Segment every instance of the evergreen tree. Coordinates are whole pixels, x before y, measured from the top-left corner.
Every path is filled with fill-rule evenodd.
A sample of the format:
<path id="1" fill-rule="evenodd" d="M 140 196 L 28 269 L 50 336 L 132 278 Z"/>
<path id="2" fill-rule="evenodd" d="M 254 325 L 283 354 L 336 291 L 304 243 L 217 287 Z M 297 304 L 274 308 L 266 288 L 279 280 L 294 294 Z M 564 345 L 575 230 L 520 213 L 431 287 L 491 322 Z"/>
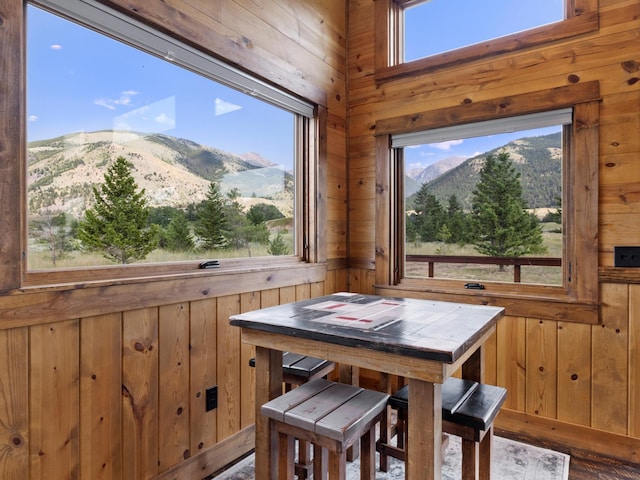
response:
<path id="1" fill-rule="evenodd" d="M 263 244 L 269 243 L 269 233 L 265 223 L 252 224 L 248 216 L 244 214 L 242 207 L 237 199 L 241 196 L 239 190 L 235 188 L 228 193 L 228 199 L 225 208 L 228 228 L 227 237 L 233 247 L 237 249 L 246 248 L 248 252 L 248 256 L 251 256 L 251 242 Z"/>
<path id="2" fill-rule="evenodd" d="M 211 250 L 227 248 L 229 243 L 225 235 L 227 231 L 227 221 L 225 209 L 225 202 L 217 183 L 211 181 L 205 200 L 196 207 L 196 211 L 197 219 L 194 226 L 194 230 L 196 234 L 201 240 L 203 249 L 207 250 Z"/>
<path id="3" fill-rule="evenodd" d="M 166 229 L 165 235 L 166 249 L 173 251 L 190 251 L 194 249 L 194 241 L 186 215 L 182 212 L 179 211 L 174 213 Z"/>
<path id="4" fill-rule="evenodd" d="M 449 198 L 446 212 L 445 223 L 448 229 L 450 236 L 446 242 L 450 243 L 466 244 L 469 239 L 468 216 L 464 211 L 461 203 L 455 194 L 452 194 Z"/>
<path id="5" fill-rule="evenodd" d="M 85 212 L 85 216 L 79 227 L 78 236 L 86 248 L 102 251 L 105 258 L 123 264 L 131 263 L 145 258 L 157 245 L 157 230 L 149 224 L 149 210 L 144 189 L 139 190 L 131 171 L 132 165 L 123 157 L 118 157 L 115 162 L 104 175 L 104 183 L 98 188 L 94 186 L 95 206 Z"/>
<path id="6" fill-rule="evenodd" d="M 520 175 L 515 169 L 507 153 L 503 152 L 498 154 L 497 158 L 491 155 L 487 156 L 484 166 L 480 172 L 480 177 L 472 196 L 472 213 L 475 235 L 474 244 L 479 253 L 490 256 L 520 256 L 535 253 L 543 253 L 546 249 L 543 244 L 541 227 L 535 216 L 526 212 L 526 204 L 523 198 Z"/>
<path id="7" fill-rule="evenodd" d="M 269 254 L 274 256 L 283 255 L 289 255 L 290 251 L 287 245 L 284 240 L 283 235 L 287 231 L 278 230 L 277 234 L 273 239 L 269 241 L 269 245 L 267 250 Z"/>
<path id="8" fill-rule="evenodd" d="M 428 191 L 427 184 L 423 184 L 417 193 L 414 200 L 415 217 L 411 219 L 414 224 L 410 229 L 414 229 L 415 234 L 419 236 L 422 241 L 429 242 L 433 242 L 438 240 L 438 234 L 444 222 L 444 211 L 441 205 L 435 196 Z"/>
<path id="9" fill-rule="evenodd" d="M 257 225 L 274 219 L 284 218 L 284 216 L 275 206 L 270 204 L 260 203 L 251 206 L 248 211 L 246 215 L 249 220 L 253 225 Z"/>

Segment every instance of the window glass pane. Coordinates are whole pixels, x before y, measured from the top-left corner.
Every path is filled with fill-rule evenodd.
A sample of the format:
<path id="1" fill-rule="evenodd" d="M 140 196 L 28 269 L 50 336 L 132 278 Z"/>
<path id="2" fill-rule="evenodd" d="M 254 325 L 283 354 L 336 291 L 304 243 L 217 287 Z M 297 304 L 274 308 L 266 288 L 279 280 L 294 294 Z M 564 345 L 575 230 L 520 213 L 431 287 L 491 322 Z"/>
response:
<path id="1" fill-rule="evenodd" d="M 159 58 L 29 5 L 27 38 L 28 156 L 28 268 L 35 269 L 121 263 L 169 261 L 202 258 L 241 257 L 277 254 L 294 254 L 294 166 L 295 114 L 223 85 L 177 65 L 172 58 Z M 114 222 L 115 233 L 103 232 L 100 246 L 93 245 L 81 231 L 87 232 L 88 211 L 96 212 L 104 224 L 109 216 L 98 210 L 93 188 L 109 201 L 112 214 L 117 202 L 102 188 L 108 178 L 126 179 L 128 174 L 134 179 L 134 194 L 143 192 L 140 208 L 148 211 L 147 222 L 134 224 L 133 200 L 122 210 L 131 222 Z M 139 240 L 158 244 L 145 255 L 122 255 L 123 243 L 138 236 L 125 231 L 130 228 L 148 232 Z M 126 159 L 124 175 L 113 171 L 119 157 Z M 220 210 L 203 208 L 204 201 Z M 115 255 L 104 255 L 109 249 L 119 252 Z M 103 240 L 110 235 L 113 244 Z"/>
<path id="2" fill-rule="evenodd" d="M 562 285 L 562 222 L 561 215 L 563 146 L 561 125 L 449 141 L 433 144 L 404 147 L 406 251 L 405 276 L 515 282 Z M 543 257 L 541 266 L 532 266 L 532 257 Z M 527 265 L 515 268 L 514 263 Z M 490 167 L 488 158 L 493 159 Z"/>
<path id="3" fill-rule="evenodd" d="M 404 10 L 404 58 L 406 62 L 471 45 L 558 21 L 564 19 L 564 8 L 565 0 L 541 0 L 533 2 L 524 2 L 509 0 L 489 0 L 481 2 L 474 0 L 430 0 Z"/>

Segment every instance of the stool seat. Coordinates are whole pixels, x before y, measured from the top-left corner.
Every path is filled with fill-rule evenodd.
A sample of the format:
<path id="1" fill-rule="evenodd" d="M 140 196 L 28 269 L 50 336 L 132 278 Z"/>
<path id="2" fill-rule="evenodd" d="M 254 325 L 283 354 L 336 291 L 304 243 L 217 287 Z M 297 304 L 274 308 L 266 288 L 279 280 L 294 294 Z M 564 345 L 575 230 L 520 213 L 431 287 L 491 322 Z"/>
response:
<path id="1" fill-rule="evenodd" d="M 279 434 L 280 457 L 273 460 L 278 462 L 281 480 L 293 478 L 293 452 L 292 443 L 294 438 L 305 439 L 314 445 L 314 478 L 323 478 L 328 473 L 331 479 L 335 478 L 344 480 L 346 473 L 346 452 L 357 440 L 362 439 L 361 467 L 361 479 L 375 479 L 375 426 L 386 409 L 389 396 L 383 393 L 317 378 L 268 402 L 261 407 L 261 413 L 272 419 L 273 426 Z M 325 457 L 325 451 L 329 451 L 328 472 Z"/>
<path id="2" fill-rule="evenodd" d="M 282 371 L 284 388 L 285 392 L 290 391 L 293 387 L 302 385 L 313 379 L 325 377 L 335 369 L 335 363 L 322 359 L 291 352 L 283 352 Z M 298 447 L 298 460 L 296 464 L 296 473 L 301 480 L 308 478 L 312 465 L 310 458 L 310 448 L 307 441 L 301 440 Z M 249 363 L 250 367 L 255 367 L 255 358 L 250 358 Z"/>
<path id="3" fill-rule="evenodd" d="M 318 358 L 290 352 L 283 352 L 283 383 L 290 385 L 300 385 L 312 379 L 324 377 L 335 369 L 335 363 L 330 361 Z M 250 367 L 255 367 L 255 358 L 250 358 L 249 363 Z"/>
<path id="4" fill-rule="evenodd" d="M 462 467 L 463 479 L 489 478 L 493 422 L 506 398 L 507 392 L 505 388 L 452 377 L 442 385 L 442 428 L 444 432 L 461 437 L 463 446 L 463 460 Z M 386 430 L 382 431 L 377 447 L 380 454 L 381 470 L 386 471 L 388 455 L 405 461 L 406 453 L 407 425 L 409 386 L 404 386 L 389 398 L 389 406 L 397 411 L 398 422 L 392 428 L 386 427 L 388 420 L 383 420 Z M 394 434 L 398 436 L 396 447 L 389 443 Z"/>

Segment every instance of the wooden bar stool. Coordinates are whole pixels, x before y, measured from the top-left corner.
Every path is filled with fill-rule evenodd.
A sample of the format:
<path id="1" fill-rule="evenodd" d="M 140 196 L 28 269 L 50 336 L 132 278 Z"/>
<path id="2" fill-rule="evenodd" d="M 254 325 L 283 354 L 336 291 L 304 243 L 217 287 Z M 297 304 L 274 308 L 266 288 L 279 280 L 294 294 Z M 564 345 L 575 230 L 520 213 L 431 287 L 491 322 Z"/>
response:
<path id="1" fill-rule="evenodd" d="M 314 459 L 313 463 L 314 479 L 321 480 L 342 480 L 346 480 L 346 452 L 357 440 L 361 440 L 360 480 L 375 480 L 375 428 L 385 410 L 389 396 L 383 393 L 317 378 L 263 405 L 261 409 L 262 414 L 270 418 L 272 427 L 278 434 L 278 454 L 272 451 L 273 462 L 277 462 L 280 480 L 292 480 L 294 473 L 294 438 L 303 439 L 314 445 Z"/>
<path id="2" fill-rule="evenodd" d="M 442 431 L 462 438 L 462 480 L 490 480 L 491 466 L 491 454 L 493 430 L 493 422 L 506 398 L 507 390 L 501 387 L 451 377 L 442 385 Z M 380 438 L 376 447 L 380 454 L 380 467 L 382 471 L 388 471 L 387 457 L 391 456 L 405 462 L 407 442 L 408 386 L 405 386 L 389 398 L 389 407 L 397 411 L 397 422 L 389 428 L 384 427 L 390 423 L 385 415 L 381 422 L 382 428 Z M 390 443 L 393 436 L 397 436 L 396 445 Z"/>
<path id="3" fill-rule="evenodd" d="M 335 363 L 326 360 L 290 352 L 283 352 L 283 382 L 284 392 L 290 392 L 294 386 L 299 386 L 318 378 L 324 378 L 335 369 Z M 306 441 L 302 439 L 298 441 L 298 456 L 295 466 L 296 474 L 300 480 L 308 478 L 312 468 L 310 444 Z M 255 367 L 255 357 L 249 360 L 250 367 Z"/>

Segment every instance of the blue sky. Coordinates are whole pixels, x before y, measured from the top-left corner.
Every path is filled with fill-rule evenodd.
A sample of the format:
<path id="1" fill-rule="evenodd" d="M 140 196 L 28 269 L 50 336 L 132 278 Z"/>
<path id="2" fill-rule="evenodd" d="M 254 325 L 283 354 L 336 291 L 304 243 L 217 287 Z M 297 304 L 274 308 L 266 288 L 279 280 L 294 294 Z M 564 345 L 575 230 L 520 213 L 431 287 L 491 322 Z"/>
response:
<path id="1" fill-rule="evenodd" d="M 515 0 L 432 0 L 408 9 L 405 18 L 405 60 L 409 61 L 517 32 L 561 20 L 564 16 L 564 0 L 537 0 L 533 2 L 526 2 Z M 443 159 L 453 156 L 471 157 L 503 145 L 515 139 L 525 136 L 543 135 L 559 131 L 559 127 L 532 131 L 511 133 L 478 138 L 463 139 L 436 144 L 405 148 L 405 158 L 407 169 L 422 168 Z"/>
<path id="2" fill-rule="evenodd" d="M 145 132 L 157 132 L 188 139 L 234 153 L 256 152 L 271 161 L 291 169 L 293 154 L 293 115 L 173 65 L 29 5 L 28 13 L 28 141 L 46 139 L 74 132 L 114 129 L 127 129 Z M 492 38 L 557 20 L 562 16 L 563 0 L 538 0 L 531 2 L 508 0 L 433 0 L 409 10 L 406 20 L 406 57 L 413 58 L 470 44 L 480 40 L 472 34 L 478 31 L 477 24 Z M 464 140 L 407 149 L 406 156 L 409 168 L 428 165 L 449 156 L 472 156 L 496 147 L 520 136 L 506 135 Z"/>
<path id="3" fill-rule="evenodd" d="M 112 129 L 126 129 L 145 132 L 156 132 L 188 139 L 234 153 L 256 152 L 275 163 L 291 168 L 293 155 L 293 115 L 280 109 L 173 65 L 166 61 L 144 53 L 31 6 L 28 11 L 28 141 L 47 139 L 70 133 Z"/>

